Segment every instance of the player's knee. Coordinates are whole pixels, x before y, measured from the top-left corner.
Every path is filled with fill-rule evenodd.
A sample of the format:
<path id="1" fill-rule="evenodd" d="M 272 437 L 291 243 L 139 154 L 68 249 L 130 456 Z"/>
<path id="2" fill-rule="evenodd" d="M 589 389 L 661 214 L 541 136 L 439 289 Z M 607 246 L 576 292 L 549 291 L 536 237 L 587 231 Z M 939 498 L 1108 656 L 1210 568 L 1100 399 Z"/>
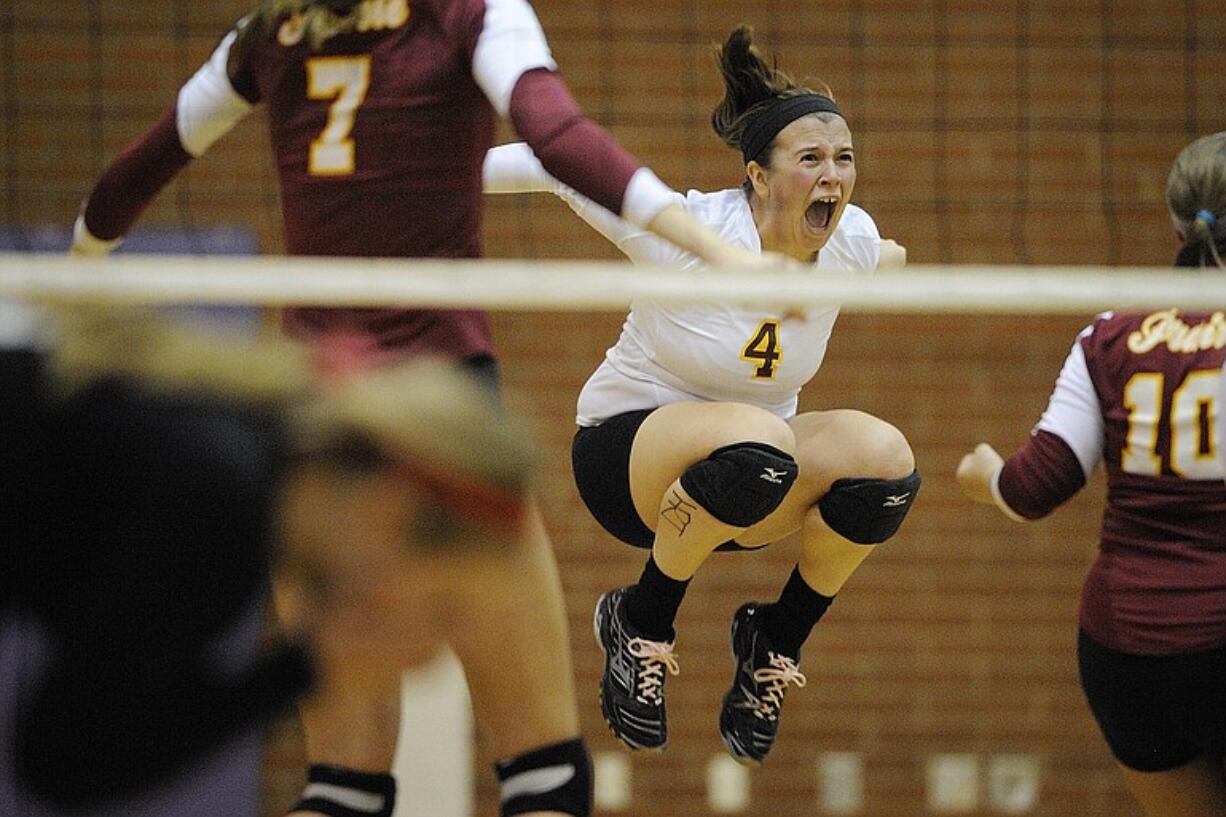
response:
<path id="1" fill-rule="evenodd" d="M 738 442 L 715 450 L 705 459 L 691 466 L 681 477 L 681 486 L 691 498 L 718 520 L 732 526 L 746 528 L 758 523 L 778 507 L 795 481 L 798 474 L 797 464 L 791 455 L 771 445 L 759 442 Z"/>
<path id="2" fill-rule="evenodd" d="M 395 779 L 389 774 L 362 772 L 344 767 L 315 764 L 309 767 L 306 787 L 301 798 L 290 812 L 310 812 L 333 817 L 349 817 L 360 812 L 365 817 L 390 817 L 395 809 L 396 791 Z"/>
<path id="3" fill-rule="evenodd" d="M 558 812 L 579 817 L 589 817 L 592 811 L 592 772 L 589 752 L 583 738 L 576 738 L 533 750 L 498 762 L 495 767 L 500 784 L 500 817 L 536 812 Z"/>
<path id="4" fill-rule="evenodd" d="M 722 418 L 727 428 L 735 429 L 742 440 L 750 440 L 770 446 L 789 453 L 794 453 L 797 438 L 788 422 L 774 414 L 758 407 L 744 404 L 724 404 Z"/>
<path id="5" fill-rule="evenodd" d="M 893 425 L 872 415 L 857 413 L 856 422 L 853 428 L 848 429 L 844 436 L 854 444 L 854 462 L 847 463 L 847 473 L 884 478 L 899 478 L 910 474 L 915 468 L 914 454 L 905 436 Z"/>
<path id="6" fill-rule="evenodd" d="M 890 538 L 897 532 L 913 503 L 921 483 L 921 477 L 916 469 L 904 477 L 888 479 L 874 478 L 853 478 L 836 480 L 828 491 L 817 501 L 817 507 L 824 522 L 837 534 L 857 544 L 878 544 Z"/>

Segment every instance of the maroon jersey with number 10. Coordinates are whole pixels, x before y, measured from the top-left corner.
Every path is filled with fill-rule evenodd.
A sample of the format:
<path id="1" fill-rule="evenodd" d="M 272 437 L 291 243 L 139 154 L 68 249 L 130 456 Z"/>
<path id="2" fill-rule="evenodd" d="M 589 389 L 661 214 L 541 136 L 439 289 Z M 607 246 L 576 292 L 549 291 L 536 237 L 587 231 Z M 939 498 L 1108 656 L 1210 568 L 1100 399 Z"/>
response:
<path id="1" fill-rule="evenodd" d="M 1109 490 L 1104 513 L 1100 556 L 1087 577 L 1082 600 L 1082 625 L 1103 643 L 1134 652 L 1192 651 L 1226 646 L 1226 487 L 1213 436 L 1218 387 L 1226 351 L 1226 323 L 1220 313 L 1182 315 L 1173 309 L 1149 314 L 1125 314 L 1099 321 L 1081 343 L 1104 418 L 1104 459 Z"/>
<path id="2" fill-rule="evenodd" d="M 1173 309 L 1146 314 L 1105 314 L 1081 335 L 1061 374 L 1049 405 L 1028 445 L 1006 462 L 999 479 L 1000 498 L 1014 511 L 1031 519 L 1050 511 L 1084 483 L 1085 475 L 1101 459 L 1107 472 L 1107 502 L 1103 516 L 1100 553 L 1087 578 L 1082 597 L 1081 626 L 1099 643 L 1128 653 L 1161 655 L 1226 647 L 1226 486 L 1218 457 L 1215 422 L 1221 373 L 1226 354 L 1226 318 L 1221 314 L 1183 314 Z"/>

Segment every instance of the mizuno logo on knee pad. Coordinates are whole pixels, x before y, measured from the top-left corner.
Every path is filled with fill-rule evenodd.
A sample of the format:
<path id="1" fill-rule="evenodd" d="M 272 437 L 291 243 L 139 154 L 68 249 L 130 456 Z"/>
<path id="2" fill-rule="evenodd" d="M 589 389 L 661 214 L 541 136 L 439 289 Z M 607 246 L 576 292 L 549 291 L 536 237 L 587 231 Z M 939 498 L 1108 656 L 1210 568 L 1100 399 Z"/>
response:
<path id="1" fill-rule="evenodd" d="M 789 454 L 764 443 L 742 442 L 716 449 L 706 459 L 694 464 L 681 477 L 682 488 L 702 507 L 721 522 L 738 527 L 750 527 L 763 519 L 777 508 L 795 481 L 798 471 L 795 461 Z"/>
<path id="2" fill-rule="evenodd" d="M 835 481 L 828 492 L 819 499 L 817 505 L 823 520 L 835 533 L 857 544 L 879 544 L 894 535 L 902 523 L 919 489 L 921 480 L 917 470 L 907 476 L 897 479 L 840 479 Z"/>

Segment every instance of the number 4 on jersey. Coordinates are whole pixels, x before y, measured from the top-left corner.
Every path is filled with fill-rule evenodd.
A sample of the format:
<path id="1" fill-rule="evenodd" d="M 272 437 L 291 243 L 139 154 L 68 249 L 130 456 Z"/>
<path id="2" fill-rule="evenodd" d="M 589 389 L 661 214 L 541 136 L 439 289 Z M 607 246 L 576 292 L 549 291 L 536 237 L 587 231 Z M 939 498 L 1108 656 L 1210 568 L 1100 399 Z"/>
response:
<path id="1" fill-rule="evenodd" d="M 782 356 L 782 348 L 779 342 L 779 321 L 775 319 L 764 319 L 754 334 L 746 344 L 741 352 L 740 359 L 756 364 L 753 378 L 773 379 Z"/>

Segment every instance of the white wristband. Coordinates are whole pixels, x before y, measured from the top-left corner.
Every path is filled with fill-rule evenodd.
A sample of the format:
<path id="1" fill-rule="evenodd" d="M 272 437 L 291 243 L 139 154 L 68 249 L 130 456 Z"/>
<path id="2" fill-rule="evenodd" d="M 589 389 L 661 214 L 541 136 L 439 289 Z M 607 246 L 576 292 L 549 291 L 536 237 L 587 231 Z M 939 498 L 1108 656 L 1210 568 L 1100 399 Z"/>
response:
<path id="1" fill-rule="evenodd" d="M 79 255 L 94 257 L 105 257 L 122 242 L 122 238 L 106 240 L 95 237 L 88 229 L 85 223 L 83 211 L 77 218 L 73 229 L 72 252 Z"/>
<path id="2" fill-rule="evenodd" d="M 641 167 L 633 175 L 626 188 L 623 198 L 621 217 L 625 220 L 638 226 L 645 227 L 663 210 L 670 205 L 678 202 L 679 194 L 666 185 L 648 167 Z"/>

